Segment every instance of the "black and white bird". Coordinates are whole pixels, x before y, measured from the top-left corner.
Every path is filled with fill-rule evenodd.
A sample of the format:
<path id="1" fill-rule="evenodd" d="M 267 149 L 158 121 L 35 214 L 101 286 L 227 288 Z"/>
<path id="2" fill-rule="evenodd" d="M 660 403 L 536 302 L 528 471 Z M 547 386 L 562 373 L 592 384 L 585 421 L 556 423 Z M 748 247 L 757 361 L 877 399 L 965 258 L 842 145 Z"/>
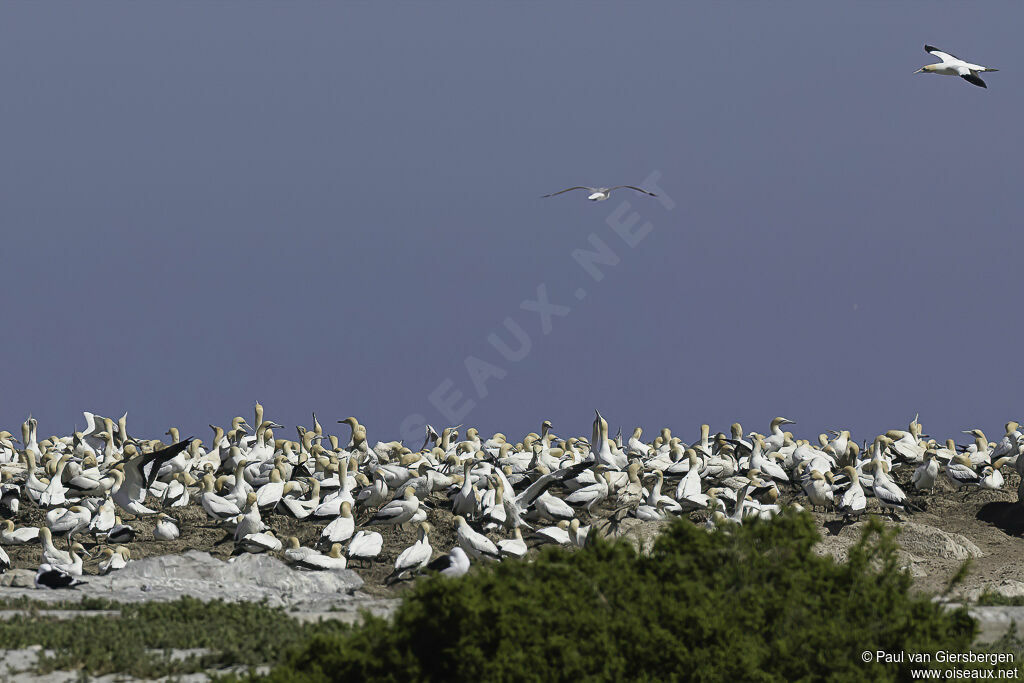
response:
<path id="1" fill-rule="evenodd" d="M 80 585 L 85 585 L 86 582 L 81 581 L 67 572 L 53 566 L 47 563 L 44 563 L 39 566 L 35 581 L 35 588 L 45 588 L 54 589 L 73 588 Z"/>
<path id="2" fill-rule="evenodd" d="M 926 44 L 923 50 L 939 58 L 941 62 L 924 66 L 914 73 L 931 73 L 943 75 L 959 76 L 968 82 L 976 86 L 987 88 L 986 84 L 977 74 L 981 72 L 994 72 L 999 70 L 967 62 L 947 52 Z"/>
<path id="3" fill-rule="evenodd" d="M 448 555 L 442 555 L 427 564 L 427 570 L 438 571 L 441 575 L 453 578 L 463 576 L 469 571 L 470 565 L 470 561 L 469 557 L 461 547 L 455 546 Z"/>
<path id="4" fill-rule="evenodd" d="M 631 189 L 656 198 L 657 195 L 639 187 L 630 185 L 618 185 L 620 186 L 605 187 L 574 186 L 551 194 L 543 195 L 542 198 L 552 197 L 558 195 L 575 190 L 586 190 L 589 192 L 587 199 L 593 201 L 603 201 L 608 199 L 612 191 L 624 188 Z"/>
<path id="5" fill-rule="evenodd" d="M 108 543 L 114 543 L 119 544 L 132 542 L 137 534 L 136 530 L 132 527 L 123 523 L 120 517 L 116 516 L 114 525 L 109 531 L 106 539 Z"/>

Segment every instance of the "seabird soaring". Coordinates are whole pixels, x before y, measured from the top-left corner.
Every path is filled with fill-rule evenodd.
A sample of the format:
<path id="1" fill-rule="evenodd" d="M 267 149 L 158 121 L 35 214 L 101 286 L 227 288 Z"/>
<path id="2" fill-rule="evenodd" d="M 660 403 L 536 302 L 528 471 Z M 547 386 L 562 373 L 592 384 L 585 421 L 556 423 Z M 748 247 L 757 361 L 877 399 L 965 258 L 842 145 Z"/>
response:
<path id="1" fill-rule="evenodd" d="M 986 84 L 977 74 L 981 72 L 994 72 L 999 70 L 967 62 L 947 52 L 926 44 L 924 50 L 940 59 L 940 63 L 926 65 L 914 73 L 933 73 L 943 75 L 959 76 L 968 82 L 976 86 L 987 88 Z"/>
<path id="2" fill-rule="evenodd" d="M 657 195 L 642 188 L 630 185 L 618 185 L 620 186 L 606 187 L 575 186 L 554 193 L 543 195 L 542 198 L 552 197 L 558 195 L 575 190 L 581 189 L 589 192 L 587 199 L 593 201 L 603 201 L 608 199 L 612 191 L 623 188 L 631 189 L 653 197 Z"/>

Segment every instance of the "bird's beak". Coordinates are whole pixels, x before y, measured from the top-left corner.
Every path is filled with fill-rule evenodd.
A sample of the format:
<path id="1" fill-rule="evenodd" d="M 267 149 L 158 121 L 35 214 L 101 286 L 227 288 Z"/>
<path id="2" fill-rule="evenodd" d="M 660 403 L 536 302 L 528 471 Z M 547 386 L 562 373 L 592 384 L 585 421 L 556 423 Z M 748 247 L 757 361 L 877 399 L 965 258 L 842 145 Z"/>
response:
<path id="1" fill-rule="evenodd" d="M 921 68 L 914 72 L 915 73 L 921 73 L 925 71 L 924 68 Z"/>

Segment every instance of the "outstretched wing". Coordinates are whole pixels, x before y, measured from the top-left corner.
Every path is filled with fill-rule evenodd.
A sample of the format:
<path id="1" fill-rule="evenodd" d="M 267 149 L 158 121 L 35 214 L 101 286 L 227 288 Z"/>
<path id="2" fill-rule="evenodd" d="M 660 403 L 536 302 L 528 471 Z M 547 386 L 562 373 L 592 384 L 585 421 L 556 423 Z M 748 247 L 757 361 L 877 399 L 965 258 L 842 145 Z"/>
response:
<path id="1" fill-rule="evenodd" d="M 630 185 L 619 185 L 609 189 L 609 192 L 616 189 L 625 188 L 632 189 L 650 196 L 655 197 L 658 195 L 638 187 Z"/>
<path id="2" fill-rule="evenodd" d="M 925 51 L 935 56 L 940 59 L 945 63 L 964 61 L 952 54 L 926 44 L 924 47 Z"/>
<path id="3" fill-rule="evenodd" d="M 191 437 L 187 439 L 160 450 L 143 456 L 140 460 L 138 465 L 138 469 L 141 479 L 146 482 L 146 490 L 151 487 L 156 478 L 158 472 L 164 463 L 170 460 L 188 448 L 190 444 L 194 439 Z M 152 466 L 148 477 L 147 478 L 143 469 L 152 462 Z"/>
<path id="4" fill-rule="evenodd" d="M 542 198 L 550 197 L 558 195 L 574 190 L 582 189 L 590 191 L 594 191 L 594 188 L 583 186 L 574 186 L 554 193 L 543 195 Z"/>
<path id="5" fill-rule="evenodd" d="M 984 88 L 988 88 L 985 82 L 973 72 L 971 72 L 968 74 L 961 75 L 961 78 L 972 84 Z"/>

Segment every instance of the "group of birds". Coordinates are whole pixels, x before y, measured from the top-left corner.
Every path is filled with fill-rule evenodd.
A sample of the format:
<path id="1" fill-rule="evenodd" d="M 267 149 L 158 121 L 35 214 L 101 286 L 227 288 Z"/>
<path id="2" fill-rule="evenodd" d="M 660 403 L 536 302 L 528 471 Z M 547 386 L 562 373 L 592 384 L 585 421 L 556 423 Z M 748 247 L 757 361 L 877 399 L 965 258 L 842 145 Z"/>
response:
<path id="1" fill-rule="evenodd" d="M 596 411 L 590 436 L 560 438 L 549 420 L 515 443 L 499 432 L 485 440 L 475 428 L 448 427 L 438 432 L 429 426 L 418 451 L 398 441 L 369 443 L 366 427 L 352 416 L 338 422 L 348 426 L 348 442 L 325 431 L 314 413 L 311 427 L 297 426 L 295 440 L 277 436 L 283 426 L 265 418 L 263 406 L 256 403 L 254 426 L 237 416 L 228 430 L 215 425 L 209 448 L 199 439 L 181 439 L 177 428 L 168 429 L 170 444 L 129 436 L 126 415 L 118 420 L 85 413 L 86 428 L 64 437 L 37 438 L 38 422 L 30 417 L 21 427 L 21 439 L 0 430 L 0 568 L 12 565 L 2 546 L 37 543 L 41 550 L 36 585 L 54 588 L 73 587 L 81 581 L 84 560 L 100 552 L 99 572 L 117 571 L 131 562 L 131 543 L 178 540 L 187 509 L 203 511 L 191 523 L 221 529 L 236 553 L 276 553 L 299 570 L 328 570 L 380 562 L 387 528 L 416 530 L 416 540 L 406 548 L 392 547 L 382 554 L 395 557 L 387 583 L 430 571 L 453 577 L 467 572 L 472 561 L 525 558 L 531 548 L 545 543 L 581 548 L 593 533 L 613 536 L 625 518 L 656 521 L 689 515 L 716 531 L 752 517 L 771 518 L 786 504 L 799 510 L 804 504 L 848 522 L 872 510 L 895 516 L 916 506 L 897 482 L 897 472 L 905 473 L 903 486 L 913 493 L 1003 488 L 1003 467 L 1024 468 L 1024 438 L 1017 422 L 1010 421 L 1000 442 L 990 443 L 978 428 L 967 431 L 974 441 L 960 447 L 950 438 L 943 445 L 925 435 L 916 416 L 906 430 L 891 430 L 859 445 L 846 429 L 819 434 L 813 443 L 783 429 L 794 422 L 777 416 L 765 434 L 747 432 L 736 422 L 727 433 L 712 434 L 707 423 L 689 444 L 665 428 L 650 442 L 638 426 L 628 438 L 609 436 L 608 422 Z M 297 537 L 278 538 L 268 522 L 280 514 L 304 523 L 316 541 L 303 546 Z M 431 535 L 452 539 L 450 551 L 440 555 L 431 545 Z M 147 519 L 146 539 L 123 518 Z M 42 519 L 38 525 L 16 525 L 25 518 Z M 66 549 L 57 548 L 54 538 L 64 537 Z"/>

